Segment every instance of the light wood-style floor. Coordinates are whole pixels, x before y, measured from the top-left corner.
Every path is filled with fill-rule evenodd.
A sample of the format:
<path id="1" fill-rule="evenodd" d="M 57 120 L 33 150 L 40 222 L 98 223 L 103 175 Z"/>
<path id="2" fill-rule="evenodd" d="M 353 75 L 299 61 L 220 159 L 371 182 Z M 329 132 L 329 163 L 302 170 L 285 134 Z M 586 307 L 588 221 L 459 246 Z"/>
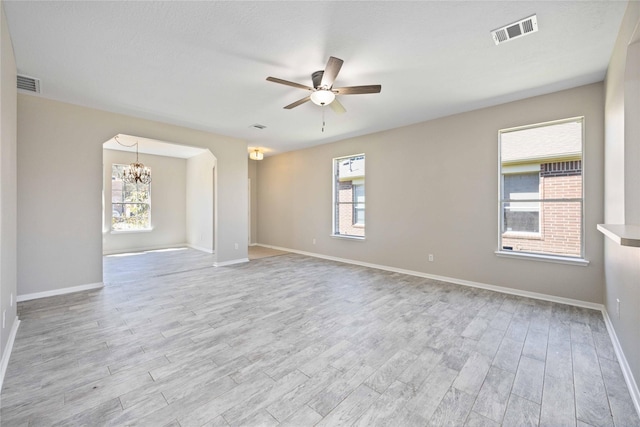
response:
<path id="1" fill-rule="evenodd" d="M 19 303 L 20 326 L 1 395 L 1 422 L 3 426 L 91 426 L 114 425 L 166 426 L 293 426 L 378 425 L 401 426 L 439 425 L 468 426 L 640 426 L 600 312 L 512 296 L 414 277 L 291 254 L 258 259 L 245 264 L 216 268 L 194 263 L 195 269 L 180 268 L 202 255 L 190 249 L 164 253 L 171 256 L 139 257 L 150 264 L 136 268 L 131 278 L 116 273 L 103 289 Z M 140 277 L 143 270 L 164 272 Z M 118 270 L 117 261 L 105 266 Z M 166 272 L 171 263 L 177 272 Z"/>

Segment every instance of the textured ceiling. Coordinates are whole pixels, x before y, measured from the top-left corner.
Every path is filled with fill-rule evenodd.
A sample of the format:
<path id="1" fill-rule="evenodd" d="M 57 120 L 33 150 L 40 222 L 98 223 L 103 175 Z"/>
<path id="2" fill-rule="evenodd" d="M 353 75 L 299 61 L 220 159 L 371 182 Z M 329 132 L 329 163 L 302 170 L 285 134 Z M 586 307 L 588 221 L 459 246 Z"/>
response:
<path id="1" fill-rule="evenodd" d="M 379 2 L 268 2 L 132 2 L 73 1 L 67 2 L 4 1 L 19 73 L 41 79 L 42 95 L 48 98 L 191 127 L 246 140 L 250 147 L 258 146 L 273 154 L 387 129 L 486 106 L 600 81 L 604 76 L 626 4 L 618 1 L 410 2 L 397 1 Z M 326 131 L 321 131 L 323 108 L 309 103 L 288 111 L 282 107 L 308 94 L 302 90 L 265 81 L 267 75 L 311 85 L 311 72 L 323 69 L 330 55 L 345 60 L 335 86 L 382 84 L 382 93 L 339 97 L 348 112 L 338 116 L 329 109 L 325 110 Z M 536 13 L 539 32 L 496 46 L 489 31 Z M 251 127 L 255 122 L 267 126 L 263 131 Z"/>

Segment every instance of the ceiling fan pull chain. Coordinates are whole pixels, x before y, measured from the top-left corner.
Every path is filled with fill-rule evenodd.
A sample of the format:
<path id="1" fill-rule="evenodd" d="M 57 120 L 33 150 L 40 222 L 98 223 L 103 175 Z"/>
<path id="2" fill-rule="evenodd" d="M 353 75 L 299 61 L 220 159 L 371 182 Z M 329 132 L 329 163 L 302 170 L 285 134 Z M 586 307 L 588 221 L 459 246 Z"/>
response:
<path id="1" fill-rule="evenodd" d="M 325 124 L 325 110 L 324 106 L 320 109 L 322 109 L 322 132 L 324 132 Z"/>

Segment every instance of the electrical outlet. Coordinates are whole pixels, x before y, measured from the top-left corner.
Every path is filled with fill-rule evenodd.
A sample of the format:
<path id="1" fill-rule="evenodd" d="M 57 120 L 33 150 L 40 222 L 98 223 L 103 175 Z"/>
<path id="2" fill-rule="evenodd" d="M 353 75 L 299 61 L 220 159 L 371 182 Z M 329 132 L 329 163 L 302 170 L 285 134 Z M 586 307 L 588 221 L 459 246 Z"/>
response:
<path id="1" fill-rule="evenodd" d="M 14 306 L 13 305 L 13 295 L 11 292 L 10 297 L 10 307 Z"/>
<path id="2" fill-rule="evenodd" d="M 238 243 L 235 243 L 235 249 L 238 250 L 239 248 L 239 247 Z"/>
<path id="3" fill-rule="evenodd" d="M 616 308 L 617 318 L 620 319 L 620 300 L 618 297 L 616 300 Z"/>
<path id="4" fill-rule="evenodd" d="M 433 262 L 434 260 L 434 256 L 433 254 L 429 254 L 428 256 L 428 260 L 429 262 Z"/>
<path id="5" fill-rule="evenodd" d="M 312 240 L 312 244 L 315 245 L 316 244 L 316 240 L 314 237 Z"/>

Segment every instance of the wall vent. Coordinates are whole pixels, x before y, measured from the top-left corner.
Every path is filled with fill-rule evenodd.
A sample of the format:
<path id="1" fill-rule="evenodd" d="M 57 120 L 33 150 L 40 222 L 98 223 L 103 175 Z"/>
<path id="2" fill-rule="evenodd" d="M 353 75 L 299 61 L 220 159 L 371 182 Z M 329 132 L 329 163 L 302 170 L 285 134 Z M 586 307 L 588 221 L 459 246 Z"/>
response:
<path id="1" fill-rule="evenodd" d="M 538 31 L 537 16 L 534 15 L 492 31 L 491 34 L 495 44 L 497 45 Z"/>
<path id="2" fill-rule="evenodd" d="M 22 90 L 36 93 L 40 93 L 40 80 L 36 78 L 17 74 L 17 88 Z"/>

